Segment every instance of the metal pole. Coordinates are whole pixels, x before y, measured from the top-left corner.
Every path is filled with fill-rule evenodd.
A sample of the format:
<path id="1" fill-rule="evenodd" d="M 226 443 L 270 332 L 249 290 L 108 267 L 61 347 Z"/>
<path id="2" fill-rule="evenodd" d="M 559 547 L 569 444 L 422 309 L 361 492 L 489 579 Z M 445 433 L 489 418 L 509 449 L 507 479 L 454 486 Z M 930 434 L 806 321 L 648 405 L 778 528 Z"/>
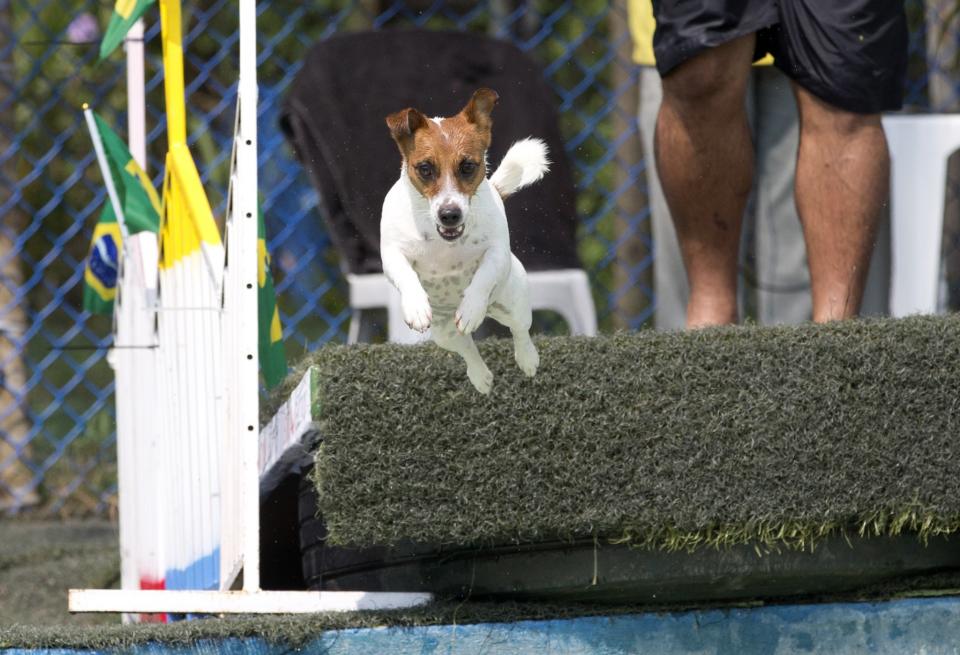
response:
<path id="1" fill-rule="evenodd" d="M 126 37 L 128 124 L 128 141 L 131 154 L 143 170 L 147 172 L 148 164 L 146 155 L 145 96 L 144 30 L 144 25 L 141 18 L 132 26 Z"/>
<path id="2" fill-rule="evenodd" d="M 125 244 L 129 237 L 121 204 L 115 187 L 113 178 L 106 157 L 102 141 L 92 111 L 85 102 L 82 109 L 92 138 L 98 163 L 107 189 L 109 198 L 114 210 L 124 243 Z"/>

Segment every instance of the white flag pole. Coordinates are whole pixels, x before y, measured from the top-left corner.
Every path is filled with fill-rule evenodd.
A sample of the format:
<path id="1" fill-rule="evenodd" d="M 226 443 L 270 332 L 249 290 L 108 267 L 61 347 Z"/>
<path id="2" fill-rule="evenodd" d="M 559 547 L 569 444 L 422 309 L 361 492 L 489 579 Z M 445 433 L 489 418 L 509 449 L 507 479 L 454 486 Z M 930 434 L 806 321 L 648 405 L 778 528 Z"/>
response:
<path id="1" fill-rule="evenodd" d="M 129 236 L 122 207 L 116 190 L 103 145 L 92 111 L 87 103 L 83 103 L 83 112 L 91 135 L 97 159 L 108 193 L 114 211 L 125 244 Z"/>
<path id="2" fill-rule="evenodd" d="M 148 170 L 146 153 L 145 98 L 144 24 L 142 19 L 138 19 L 131 28 L 125 39 L 127 74 L 128 141 L 131 154 L 144 171 Z"/>

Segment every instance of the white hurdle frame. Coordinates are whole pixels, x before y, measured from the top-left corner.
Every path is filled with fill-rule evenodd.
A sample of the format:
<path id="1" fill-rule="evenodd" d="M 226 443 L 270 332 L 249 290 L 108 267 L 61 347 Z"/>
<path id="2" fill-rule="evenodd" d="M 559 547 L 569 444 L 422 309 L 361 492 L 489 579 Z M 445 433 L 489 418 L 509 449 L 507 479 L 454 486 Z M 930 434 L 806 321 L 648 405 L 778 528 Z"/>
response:
<path id="1" fill-rule="evenodd" d="M 260 461 L 259 400 L 257 245 L 258 198 L 257 137 L 256 0 L 239 0 L 240 65 L 237 118 L 226 233 L 227 265 L 224 277 L 221 335 L 224 345 L 224 393 L 226 398 L 225 447 L 225 453 L 236 452 L 239 458 L 224 457 L 220 489 L 211 492 L 221 494 L 221 553 L 220 590 L 145 590 L 126 588 L 115 590 L 68 590 L 68 605 L 70 612 L 119 612 L 129 616 L 138 613 L 208 614 L 241 613 L 304 613 L 413 607 L 431 601 L 431 593 L 323 591 L 265 591 L 260 589 L 259 546 Z M 135 158 L 144 155 L 142 106 L 131 101 L 130 141 Z M 133 57 L 130 75 L 141 80 L 136 95 L 142 103 L 143 58 L 142 27 L 130 37 L 139 39 L 139 50 L 128 49 L 128 65 Z M 303 424 L 296 434 L 285 434 L 290 446 L 298 447 Z M 265 435 L 277 434 L 275 419 L 272 430 L 264 430 Z M 235 590 L 237 580 L 242 574 L 242 588 Z"/>
<path id="2" fill-rule="evenodd" d="M 240 0 L 240 64 L 235 133 L 226 229 L 228 263 L 225 280 L 224 299 L 225 340 L 226 390 L 228 411 L 226 439 L 240 439 L 239 480 L 233 480 L 228 469 L 223 477 L 225 486 L 232 483 L 240 501 L 232 516 L 223 516 L 224 530 L 221 540 L 221 589 L 230 588 L 238 565 L 243 570 L 243 591 L 250 593 L 259 591 L 259 473 L 258 469 L 259 393 L 257 229 L 258 214 L 256 32 L 255 1 Z M 226 457 L 223 464 L 228 468 L 239 463 Z M 237 450 L 225 447 L 225 453 Z M 239 552 L 232 550 L 239 544 Z"/>

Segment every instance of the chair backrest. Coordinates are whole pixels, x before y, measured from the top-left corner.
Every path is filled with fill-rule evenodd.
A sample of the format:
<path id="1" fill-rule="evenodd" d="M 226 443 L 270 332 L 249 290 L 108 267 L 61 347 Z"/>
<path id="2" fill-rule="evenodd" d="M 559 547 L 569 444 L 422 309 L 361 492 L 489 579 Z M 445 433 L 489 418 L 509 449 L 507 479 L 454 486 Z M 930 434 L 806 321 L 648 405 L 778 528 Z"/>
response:
<path id="1" fill-rule="evenodd" d="M 324 40 L 311 49 L 285 100 L 280 124 L 319 192 L 331 236 L 350 273 L 380 272 L 379 223 L 383 198 L 399 175 L 401 158 L 384 122 L 386 115 L 412 105 L 432 117 L 457 114 L 476 89 L 484 85 L 499 92 L 500 101 L 494 112 L 493 142 L 488 157 L 493 169 L 514 141 L 531 136 L 543 139 L 550 149 L 551 170 L 542 181 L 508 199 L 506 204 L 513 250 L 530 271 L 581 267 L 576 252 L 575 185 L 559 128 L 553 97 L 537 64 L 511 44 L 484 35 L 413 30 L 351 33 Z"/>
<path id="2" fill-rule="evenodd" d="M 940 278 L 941 247 L 948 157 L 960 147 L 960 114 L 932 114 L 928 115 L 889 115 L 882 118 L 890 149 L 892 169 L 891 182 L 892 277 L 890 301 L 890 312 L 894 316 L 936 312 Z"/>

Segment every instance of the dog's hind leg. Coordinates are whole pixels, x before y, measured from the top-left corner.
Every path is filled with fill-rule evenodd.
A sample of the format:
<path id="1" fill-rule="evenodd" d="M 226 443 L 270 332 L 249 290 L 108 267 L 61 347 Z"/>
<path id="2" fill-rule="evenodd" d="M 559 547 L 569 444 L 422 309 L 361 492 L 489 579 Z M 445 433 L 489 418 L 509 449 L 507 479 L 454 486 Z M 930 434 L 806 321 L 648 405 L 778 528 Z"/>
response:
<path id="1" fill-rule="evenodd" d="M 475 388 L 482 394 L 488 394 L 492 387 L 493 375 L 483 360 L 471 335 L 460 334 L 451 318 L 444 317 L 444 319 L 436 320 L 432 331 L 432 340 L 440 347 L 458 354 L 463 358 L 466 364 L 468 377 Z"/>
<path id="2" fill-rule="evenodd" d="M 527 376 L 534 377 L 539 365 L 539 355 L 530 335 L 532 320 L 532 312 L 529 301 L 526 277 L 515 270 L 511 274 L 503 288 L 492 301 L 487 313 L 495 320 L 510 329 L 513 337 L 516 363 Z"/>
<path id="3" fill-rule="evenodd" d="M 528 376 L 534 376 L 539 366 L 539 355 L 536 348 L 531 339 L 529 332 L 532 321 L 532 313 L 528 305 L 521 309 L 515 308 L 511 310 L 496 303 L 489 308 L 489 315 L 497 321 L 510 329 L 514 341 L 515 359 L 521 370 Z"/>

